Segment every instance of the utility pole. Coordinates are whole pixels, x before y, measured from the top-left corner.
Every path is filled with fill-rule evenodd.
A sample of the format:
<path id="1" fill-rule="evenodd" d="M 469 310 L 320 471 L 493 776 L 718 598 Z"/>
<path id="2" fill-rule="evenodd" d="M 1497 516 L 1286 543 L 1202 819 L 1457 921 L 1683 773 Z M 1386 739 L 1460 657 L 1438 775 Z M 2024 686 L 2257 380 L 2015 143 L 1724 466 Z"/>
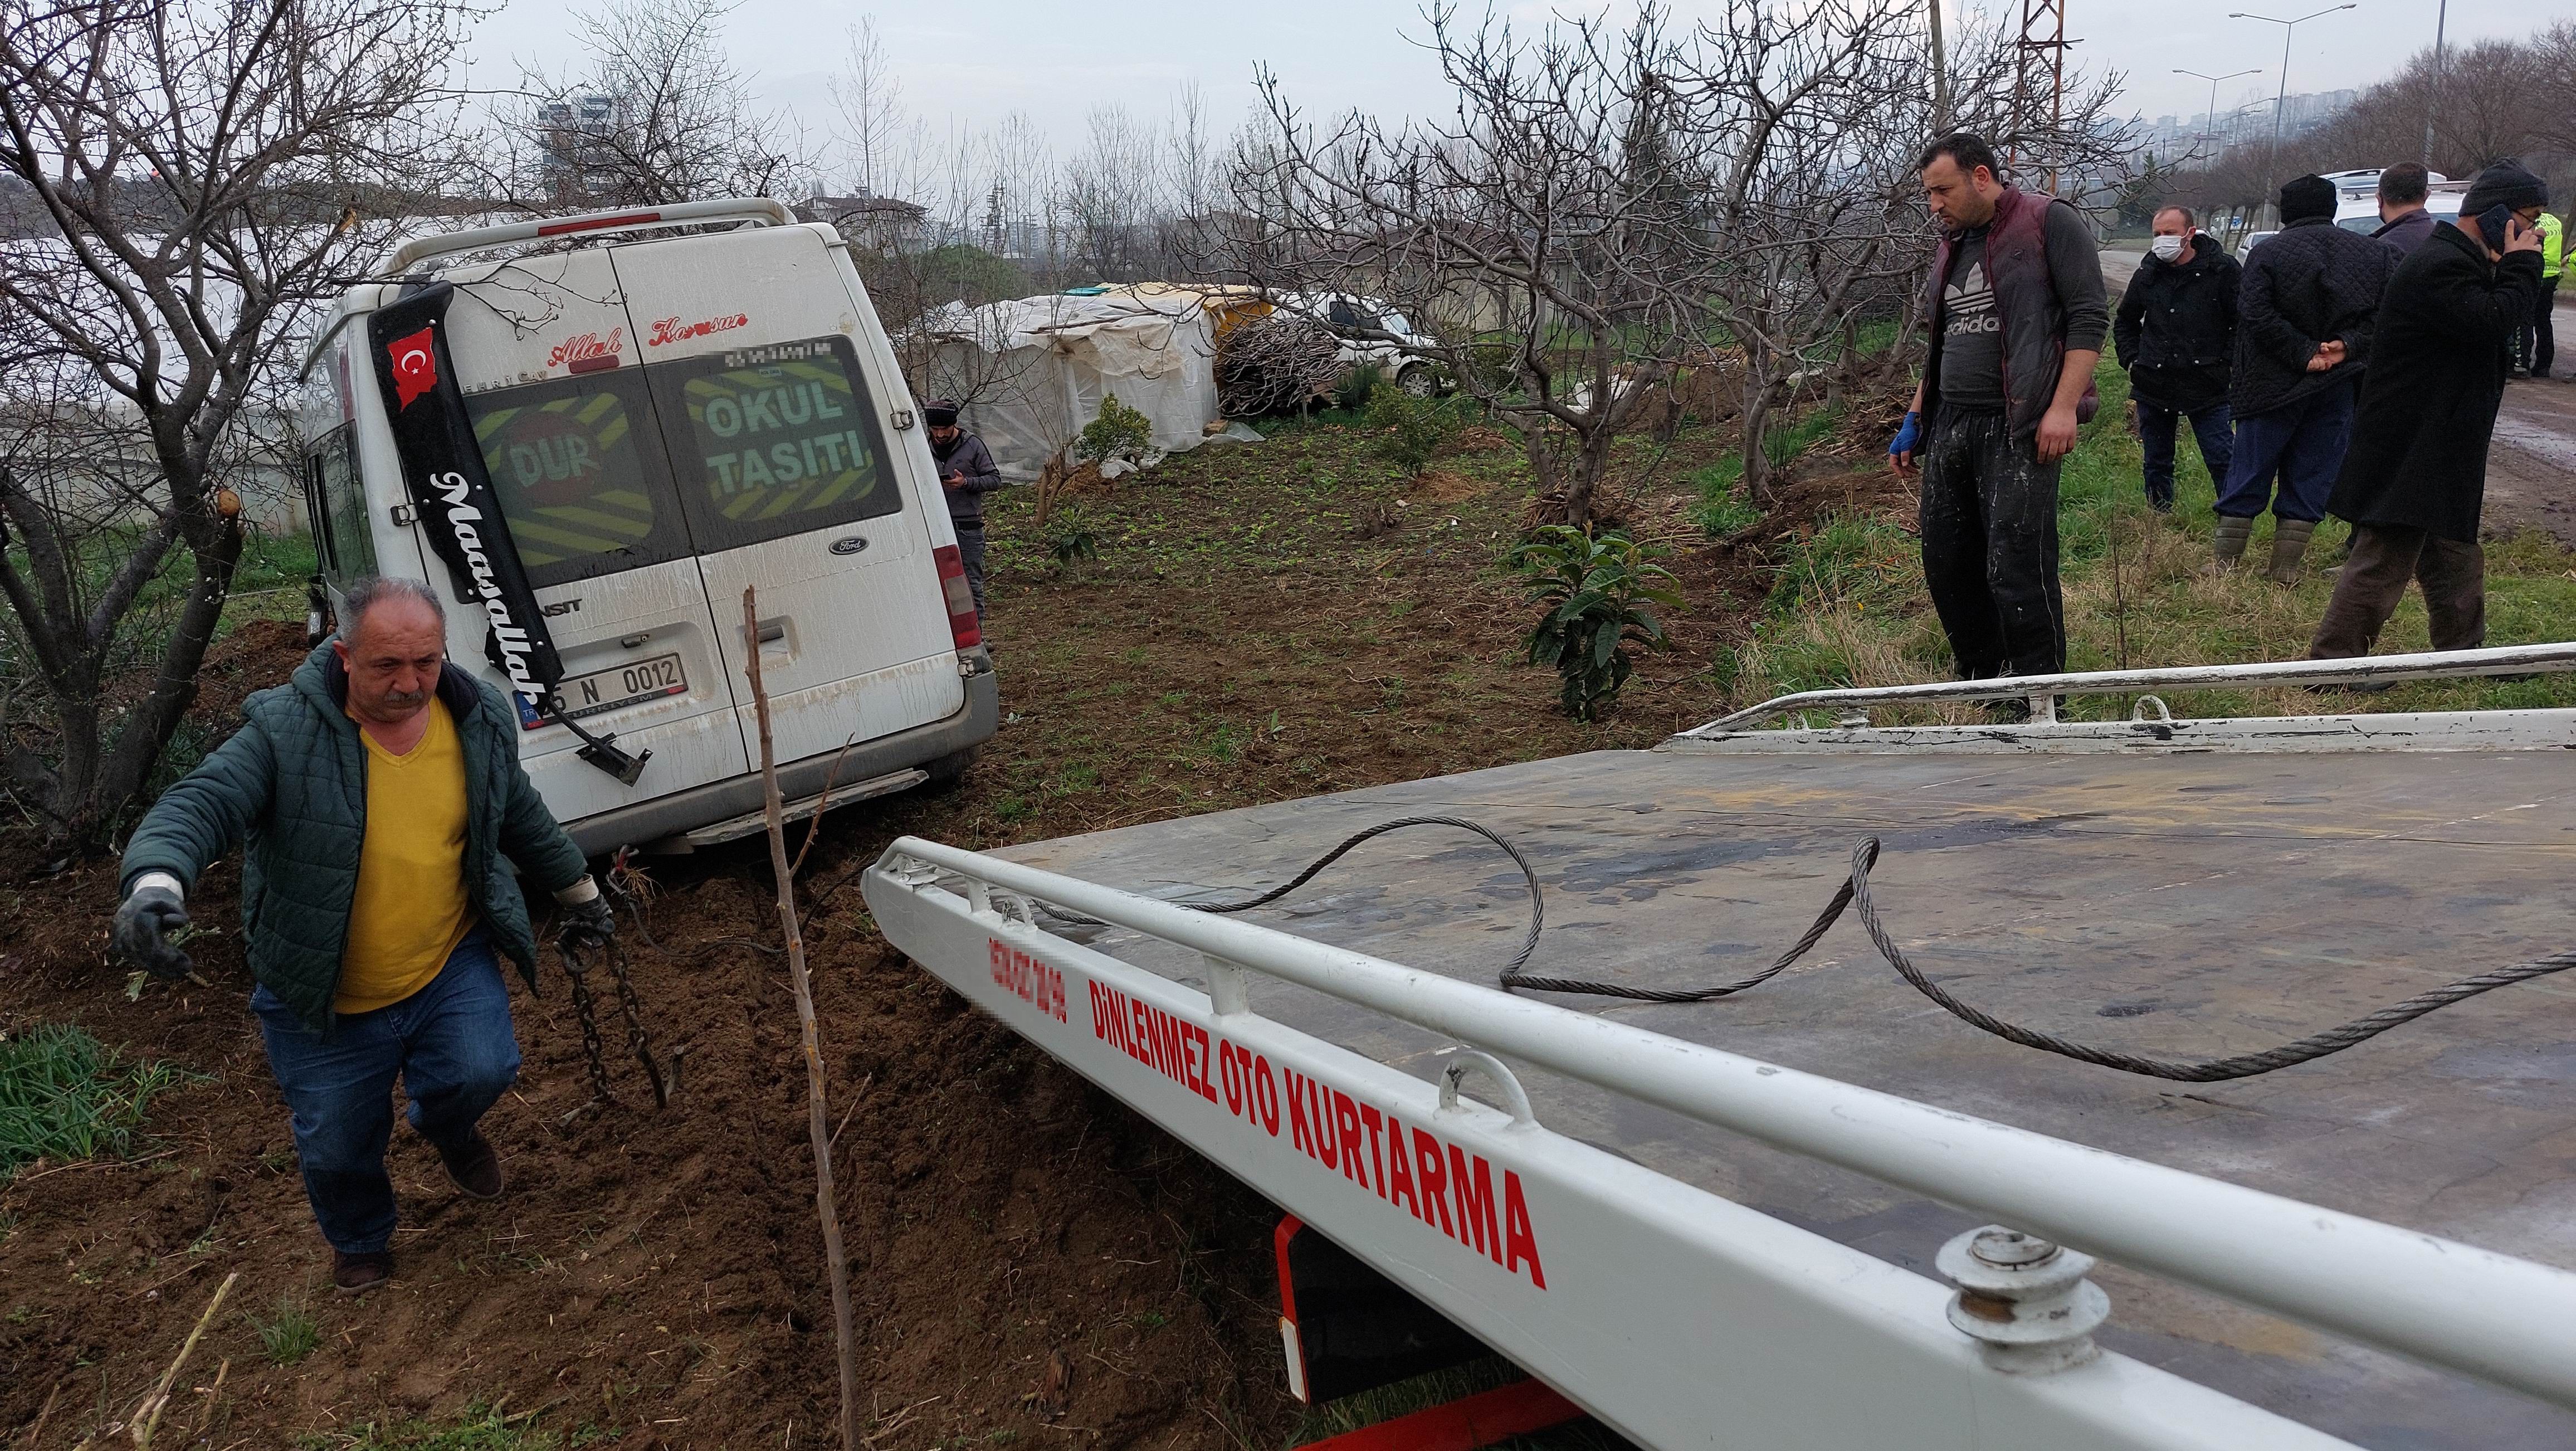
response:
<path id="1" fill-rule="evenodd" d="M 2061 127 L 2065 51 L 2071 43 L 2065 39 L 2065 0 L 2023 0 L 2022 29 L 2018 47 L 2011 133 L 2006 164 L 2017 173 L 2022 140 L 2030 128 L 2042 78 L 2033 76 L 2035 55 L 2047 54 L 2044 82 L 2048 92 L 2048 126 L 2052 141 L 2047 194 L 2054 196 L 2058 188 L 2056 132 Z"/>
<path id="2" fill-rule="evenodd" d="M 2433 57 L 2432 87 L 2429 92 L 2421 162 L 2429 173 L 2434 154 L 2437 117 L 2444 77 L 2444 49 L 2447 15 L 2447 0 L 2440 0 L 2437 16 L 2437 31 Z"/>
<path id="3" fill-rule="evenodd" d="M 2291 39 L 2297 25 L 2330 13 L 2358 8 L 2354 2 L 2327 7 L 2290 20 L 2245 12 L 2231 12 L 2228 18 L 2247 18 L 2284 25 L 2284 50 L 2279 87 L 2276 96 L 2275 120 L 2267 164 L 2263 206 L 2270 206 L 2277 180 L 2278 154 L 2286 102 L 2286 83 L 2290 57 Z"/>
<path id="4" fill-rule="evenodd" d="M 1942 22 L 1940 0 L 1927 0 L 1929 11 L 1929 29 L 1934 89 L 1934 135 L 1939 136 L 1948 134 L 1954 126 L 1951 89 L 1946 57 L 1946 46 Z"/>

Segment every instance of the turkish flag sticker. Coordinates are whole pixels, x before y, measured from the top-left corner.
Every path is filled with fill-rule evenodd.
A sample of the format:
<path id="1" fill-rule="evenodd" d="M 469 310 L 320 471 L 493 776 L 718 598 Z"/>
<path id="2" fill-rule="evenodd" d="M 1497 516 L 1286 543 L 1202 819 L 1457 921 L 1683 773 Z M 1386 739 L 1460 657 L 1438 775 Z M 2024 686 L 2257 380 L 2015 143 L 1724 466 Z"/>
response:
<path id="1" fill-rule="evenodd" d="M 412 334 L 388 343 L 387 348 L 398 396 L 398 409 L 407 408 L 415 399 L 436 387 L 438 381 L 433 344 L 433 327 L 425 327 Z"/>

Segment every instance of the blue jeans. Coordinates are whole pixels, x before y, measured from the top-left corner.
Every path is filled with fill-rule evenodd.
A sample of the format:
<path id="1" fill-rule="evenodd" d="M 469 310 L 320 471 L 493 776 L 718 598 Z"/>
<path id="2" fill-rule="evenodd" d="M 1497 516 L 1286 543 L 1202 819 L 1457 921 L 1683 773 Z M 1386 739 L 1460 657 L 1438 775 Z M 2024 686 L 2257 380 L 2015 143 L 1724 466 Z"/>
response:
<path id="1" fill-rule="evenodd" d="M 2236 418 L 2232 459 L 2214 511 L 2221 516 L 2250 518 L 2261 514 L 2268 503 L 2278 519 L 2320 522 L 2351 436 L 2357 384 L 2345 379 L 2302 401 L 2255 416 Z"/>
<path id="2" fill-rule="evenodd" d="M 2223 486 L 2229 477 L 2233 447 L 2230 410 L 2224 399 L 2186 414 L 2142 400 L 2138 402 L 2139 435 L 2142 449 L 2144 486 L 2147 497 L 2161 507 L 2171 505 L 2175 496 L 2177 423 L 2187 416 L 2212 483 Z"/>
<path id="3" fill-rule="evenodd" d="M 395 1224 L 394 1193 L 384 1162 L 392 1124 L 391 1092 L 399 1073 L 410 1101 L 407 1114 L 412 1127 L 436 1146 L 462 1147 L 479 1119 L 515 1081 L 520 1063 L 506 989 L 491 942 L 479 925 L 459 944 L 435 978 L 413 996 L 373 1012 L 338 1016 L 330 1037 L 314 1033 L 263 986 L 252 994 L 272 1071 L 291 1111 L 293 1133 L 309 1201 L 324 1238 L 341 1252 L 372 1253 L 388 1248 Z"/>

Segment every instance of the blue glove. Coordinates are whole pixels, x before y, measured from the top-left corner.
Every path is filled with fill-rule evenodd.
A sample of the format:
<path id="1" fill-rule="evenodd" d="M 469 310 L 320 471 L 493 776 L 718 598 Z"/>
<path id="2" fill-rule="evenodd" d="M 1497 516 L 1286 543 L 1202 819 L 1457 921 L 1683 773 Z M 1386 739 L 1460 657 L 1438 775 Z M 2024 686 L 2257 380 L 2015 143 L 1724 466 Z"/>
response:
<path id="1" fill-rule="evenodd" d="M 1921 432 L 1918 411 L 1909 411 L 1888 449 L 1890 455 L 1909 454 L 1917 450 L 1921 440 Z"/>

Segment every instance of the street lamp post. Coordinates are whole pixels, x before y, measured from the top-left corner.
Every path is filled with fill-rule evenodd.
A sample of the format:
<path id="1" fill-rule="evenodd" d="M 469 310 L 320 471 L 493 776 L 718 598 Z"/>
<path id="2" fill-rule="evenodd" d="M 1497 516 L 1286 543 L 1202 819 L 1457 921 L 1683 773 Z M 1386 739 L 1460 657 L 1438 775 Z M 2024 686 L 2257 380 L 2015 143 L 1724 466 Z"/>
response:
<path id="1" fill-rule="evenodd" d="M 2204 117 L 2207 127 L 2203 139 L 2214 144 L 2218 138 L 2218 128 L 2215 113 L 2215 99 L 2219 85 L 2224 81 L 2259 74 L 2261 68 L 2253 68 L 2221 76 L 2214 76 L 2182 68 L 2175 68 L 2174 73 L 2210 81 L 2210 96 L 2207 110 Z M 2234 233 L 2232 225 L 2228 231 L 2222 233 L 2222 240 Z M 2213 161 L 2217 153 L 2213 149 L 2212 156 Z"/>
<path id="2" fill-rule="evenodd" d="M 2357 3 L 2346 3 L 2327 7 L 2292 19 L 2286 19 L 2247 12 L 2231 12 L 2228 18 L 2247 18 L 2284 25 L 2284 54 L 2276 100 L 2275 119 L 2264 188 L 2267 206 L 2276 179 L 2278 151 L 2286 100 L 2286 81 L 2290 57 L 2291 39 L 2297 25 L 2330 13 L 2357 8 Z"/>
<path id="3" fill-rule="evenodd" d="M 2447 16 L 2447 0 L 2442 0 L 2437 13 L 2437 31 L 2433 57 L 2433 77 L 2427 105 L 2427 114 L 2423 143 L 2422 163 L 2429 172 L 2433 158 L 2435 142 L 2435 126 L 2443 80 L 2444 50 Z"/>
<path id="4" fill-rule="evenodd" d="M 2174 73 L 2206 80 L 2211 83 L 2209 104 L 2204 116 L 2209 128 L 2204 134 L 2204 139 L 2215 141 L 2217 131 L 2215 115 L 2215 101 L 2218 85 L 2225 81 L 2260 73 L 2261 68 L 2253 68 L 2220 76 L 2212 76 L 2188 69 L 2176 68 Z"/>

